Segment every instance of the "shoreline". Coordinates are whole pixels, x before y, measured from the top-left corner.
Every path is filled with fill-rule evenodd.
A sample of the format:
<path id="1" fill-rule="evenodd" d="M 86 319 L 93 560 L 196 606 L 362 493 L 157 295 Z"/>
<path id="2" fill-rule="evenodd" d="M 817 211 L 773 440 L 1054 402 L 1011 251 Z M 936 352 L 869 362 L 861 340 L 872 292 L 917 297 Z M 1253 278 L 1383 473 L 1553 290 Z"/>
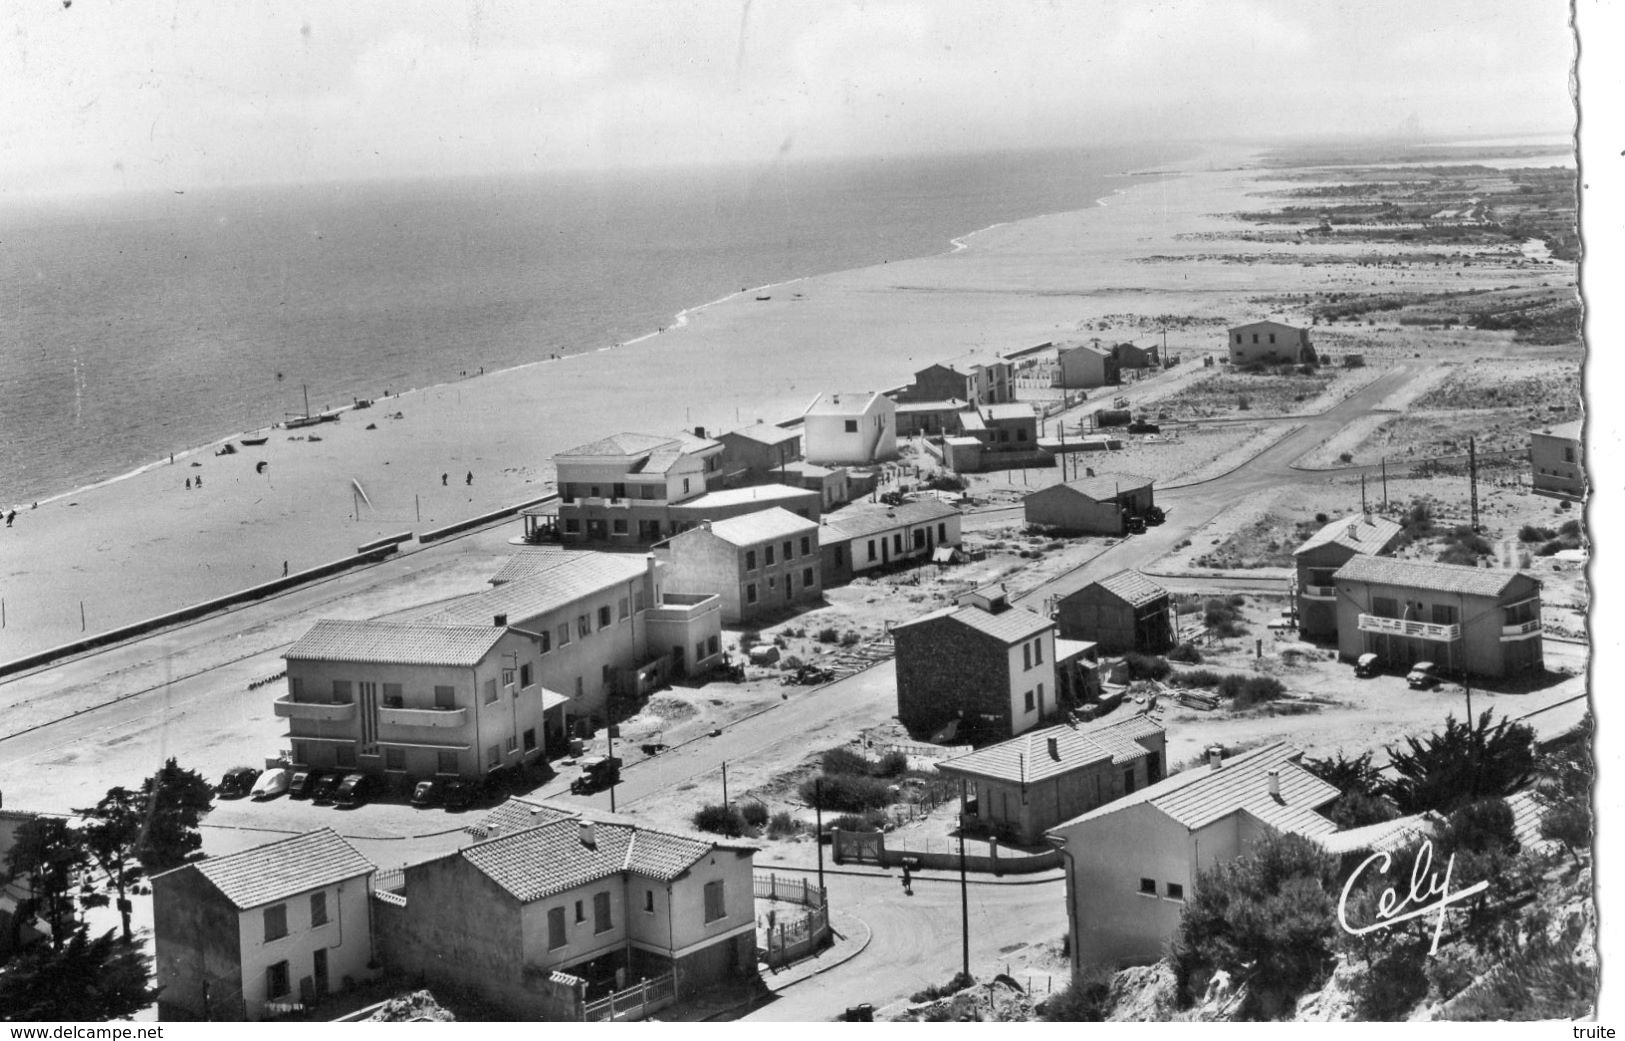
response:
<path id="1" fill-rule="evenodd" d="M 476 375 L 415 387 L 372 399 L 375 408 L 380 402 L 396 400 L 415 393 L 435 391 L 485 377 L 508 375 L 548 363 L 635 346 L 657 338 L 670 331 L 687 328 L 694 317 L 744 296 L 883 265 L 957 254 L 971 249 L 971 239 L 984 233 L 1024 222 L 1086 212 L 1105 207 L 1107 198 L 1123 194 L 1127 189 L 1118 189 L 1095 200 L 1087 207 L 1043 213 L 994 223 L 950 238 L 947 250 L 885 260 L 875 264 L 802 275 L 733 291 L 713 300 L 678 310 L 670 323 L 628 339 L 604 345 L 584 347 L 551 357 L 537 358 Z M 174 450 L 169 456 L 141 463 L 128 470 L 34 500 L 9 504 L 19 515 L 142 476 L 207 451 L 212 455 L 213 451 L 245 435 L 256 436 L 287 429 L 281 422 L 261 427 L 251 428 Z M 1160 178 L 1181 176 L 1181 170 L 1170 169 L 1153 171 L 1119 171 L 1106 177 Z M 342 414 L 356 411 L 354 403 L 327 410 Z M 1202 156 L 1196 156 L 1180 162 L 1193 163 Z"/>

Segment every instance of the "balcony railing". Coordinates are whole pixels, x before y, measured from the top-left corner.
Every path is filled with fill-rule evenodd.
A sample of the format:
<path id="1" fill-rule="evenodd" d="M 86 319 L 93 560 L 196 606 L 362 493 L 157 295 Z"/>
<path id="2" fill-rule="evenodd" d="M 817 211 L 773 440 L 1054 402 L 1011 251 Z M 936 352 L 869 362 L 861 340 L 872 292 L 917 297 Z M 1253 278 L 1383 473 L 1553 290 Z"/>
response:
<path id="1" fill-rule="evenodd" d="M 285 695 L 272 703 L 275 716 L 286 718 L 322 721 L 337 721 L 353 719 L 357 709 L 353 702 L 336 704 L 332 703 L 300 702 Z"/>
<path id="2" fill-rule="evenodd" d="M 1505 642 L 1528 638 L 1541 632 L 1542 624 L 1538 618 L 1523 622 L 1504 625 L 1501 632 L 1501 641 Z"/>
<path id="3" fill-rule="evenodd" d="M 1336 586 L 1321 586 L 1305 584 L 1300 587 L 1300 592 L 1306 599 L 1325 600 L 1336 600 Z"/>
<path id="4" fill-rule="evenodd" d="M 1363 614 L 1358 617 L 1358 628 L 1362 631 L 1417 638 L 1436 641 L 1455 641 L 1460 639 L 1460 624 L 1445 625 Z"/>
<path id="5" fill-rule="evenodd" d="M 414 708 L 380 707 L 378 714 L 379 722 L 384 725 L 445 728 L 463 727 L 467 719 L 467 707 L 445 709 L 437 708 Z"/>

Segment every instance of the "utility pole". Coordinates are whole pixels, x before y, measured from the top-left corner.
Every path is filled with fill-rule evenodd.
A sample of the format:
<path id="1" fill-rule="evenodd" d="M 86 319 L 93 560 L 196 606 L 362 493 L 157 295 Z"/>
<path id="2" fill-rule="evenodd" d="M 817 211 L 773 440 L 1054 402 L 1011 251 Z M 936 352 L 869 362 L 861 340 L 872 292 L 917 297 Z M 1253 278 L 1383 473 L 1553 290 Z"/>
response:
<path id="1" fill-rule="evenodd" d="M 818 882 L 822 899 L 827 903 L 824 874 L 823 837 L 821 807 L 821 776 L 815 779 L 815 804 L 816 838 Z"/>
<path id="2" fill-rule="evenodd" d="M 727 762 L 723 761 L 721 766 L 722 774 L 722 801 L 725 806 L 729 804 L 727 782 Z"/>
<path id="3" fill-rule="evenodd" d="M 610 772 L 611 779 L 610 792 L 611 813 L 616 812 L 616 788 L 619 777 L 619 770 L 613 766 L 613 744 L 616 726 L 612 723 L 607 727 L 608 757 L 611 761 Z"/>
<path id="4" fill-rule="evenodd" d="M 1388 500 L 1388 495 L 1386 471 L 1386 456 L 1383 456 L 1381 462 L 1382 487 L 1383 491 L 1383 509 L 1386 514 L 1389 505 Z"/>
<path id="5" fill-rule="evenodd" d="M 1366 493 L 1366 477 L 1362 472 L 1361 479 L 1361 501 L 1362 513 L 1368 512 Z"/>
<path id="6" fill-rule="evenodd" d="M 1470 489 L 1471 523 L 1472 532 L 1476 533 L 1480 531 L 1478 500 L 1476 454 L 1475 439 L 1469 436 L 1469 467 Z"/>
<path id="7" fill-rule="evenodd" d="M 966 780 L 961 777 L 961 798 L 959 840 L 959 860 L 961 880 L 962 938 L 962 970 L 966 978 L 970 977 L 969 968 L 968 894 L 967 866 L 965 849 L 966 805 Z"/>

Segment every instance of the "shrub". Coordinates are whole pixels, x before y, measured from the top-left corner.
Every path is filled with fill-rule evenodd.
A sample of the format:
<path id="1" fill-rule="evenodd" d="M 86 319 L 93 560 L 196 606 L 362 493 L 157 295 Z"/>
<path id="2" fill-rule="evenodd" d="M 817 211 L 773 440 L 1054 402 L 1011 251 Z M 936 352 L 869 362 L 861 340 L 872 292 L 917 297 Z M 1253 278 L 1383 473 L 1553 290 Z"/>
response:
<path id="1" fill-rule="evenodd" d="M 1552 529 L 1531 524 L 1525 524 L 1520 528 L 1518 537 L 1521 542 L 1539 542 L 1554 539 L 1557 533 Z"/>
<path id="2" fill-rule="evenodd" d="M 851 831 L 875 831 L 880 829 L 884 819 L 883 815 L 872 809 L 861 814 L 843 814 L 824 823 L 826 831 L 832 830 Z"/>
<path id="3" fill-rule="evenodd" d="M 906 754 L 900 751 L 893 751 L 885 754 L 873 768 L 873 772 L 876 776 L 884 778 L 894 778 L 902 776 L 908 769 L 908 758 Z"/>
<path id="4" fill-rule="evenodd" d="M 822 643 L 834 644 L 840 641 L 840 635 L 836 627 L 824 627 L 817 633 L 817 640 Z"/>
<path id="5" fill-rule="evenodd" d="M 1401 1021 L 1407 1019 L 1415 1006 L 1427 993 L 1429 982 L 1427 974 L 1427 945 L 1417 938 L 1408 935 L 1389 946 L 1369 964 L 1367 970 L 1354 986 L 1356 1005 L 1362 1019 L 1368 1021 Z"/>
<path id="6" fill-rule="evenodd" d="M 1122 658 L 1132 680 L 1160 680 L 1169 675 L 1172 670 L 1166 659 L 1159 656 L 1146 655 L 1135 652 L 1129 652 Z"/>
<path id="7" fill-rule="evenodd" d="M 849 630 L 841 634 L 840 643 L 841 647 L 849 647 L 854 646 L 860 642 L 861 638 L 860 634 L 855 631 Z"/>
<path id="8" fill-rule="evenodd" d="M 1266 676 L 1244 676 L 1240 674 L 1229 674 L 1219 683 L 1218 694 L 1232 699 L 1232 708 L 1245 709 L 1257 704 L 1278 699 L 1286 694 L 1285 686 L 1277 679 Z"/>
<path id="9" fill-rule="evenodd" d="M 1108 1009 L 1111 989 L 1112 973 L 1086 967 L 1058 992 L 1048 998 L 1043 1004 L 1042 1016 L 1044 1020 L 1052 1022 L 1103 1022 Z"/>
<path id="10" fill-rule="evenodd" d="M 694 827 L 699 830 L 731 837 L 740 837 L 745 829 L 745 820 L 739 810 L 727 804 L 708 804 L 695 813 L 692 819 Z"/>
<path id="11" fill-rule="evenodd" d="M 821 787 L 817 780 L 809 780 L 800 785 L 799 794 L 805 803 L 827 810 L 854 812 L 880 808 L 889 805 L 891 797 L 887 784 L 875 778 L 853 774 L 838 774 L 821 777 Z"/>
<path id="12" fill-rule="evenodd" d="M 915 1003 L 921 1003 L 935 1000 L 952 994 L 971 986 L 975 983 L 975 979 L 962 971 L 958 973 L 945 985 L 931 985 L 912 995 L 910 1000 Z"/>
<path id="13" fill-rule="evenodd" d="M 1245 625 L 1241 622 L 1237 606 L 1223 599 L 1211 598 L 1206 601 L 1203 607 L 1204 622 L 1206 626 L 1220 637 L 1234 637 L 1244 635 L 1247 631 Z"/>
<path id="14" fill-rule="evenodd" d="M 1201 653 L 1191 642 L 1187 641 L 1180 644 L 1168 653 L 1166 657 L 1170 661 L 1188 664 L 1200 664 L 1203 660 Z"/>
<path id="15" fill-rule="evenodd" d="M 1345 451 L 1339 454 L 1338 458 L 1340 462 L 1347 464 L 1353 462 L 1353 453 Z"/>
<path id="16" fill-rule="evenodd" d="M 1329 515 L 1323 512 L 1320 512 L 1315 515 L 1316 522 L 1323 525 L 1329 523 Z"/>
<path id="17" fill-rule="evenodd" d="M 1515 834 L 1514 815 L 1505 799 L 1491 798 L 1462 805 L 1450 814 L 1441 830 L 1436 844 L 1438 857 L 1443 858 L 1457 852 L 1481 854 L 1499 850 L 1515 853 L 1519 845 Z"/>
<path id="18" fill-rule="evenodd" d="M 760 642 L 761 638 L 761 634 L 757 631 L 753 630 L 748 630 L 741 633 L 739 645 L 742 652 L 747 652 L 754 645 Z"/>
<path id="19" fill-rule="evenodd" d="M 866 776 L 871 772 L 871 765 L 865 757 L 849 748 L 843 746 L 826 750 L 821 757 L 822 768 L 826 776 L 850 774 Z"/>
<path id="20" fill-rule="evenodd" d="M 767 826 L 767 833 L 770 838 L 781 838 L 796 834 L 800 829 L 800 822 L 787 811 L 780 811 L 772 816 Z"/>
<path id="21" fill-rule="evenodd" d="M 1217 687 L 1224 678 L 1224 675 L 1212 669 L 1196 669 L 1194 670 L 1184 670 L 1174 673 L 1171 681 L 1177 685 L 1187 687 Z"/>
<path id="22" fill-rule="evenodd" d="M 1536 552 L 1540 556 L 1551 556 L 1567 548 L 1561 540 L 1553 540 L 1543 543 Z"/>
<path id="23" fill-rule="evenodd" d="M 769 811 L 765 804 L 752 801 L 744 804 L 740 809 L 740 814 L 746 825 L 755 828 L 761 828 L 767 824 L 769 817 Z"/>
<path id="24" fill-rule="evenodd" d="M 1422 739 L 1406 737 L 1408 750 L 1387 749 L 1394 778 L 1385 783 L 1384 792 L 1405 814 L 1432 810 L 1448 814 L 1458 807 L 1486 798 L 1503 798 L 1526 786 L 1532 775 L 1534 764 L 1533 729 L 1505 718 L 1491 727 L 1492 710 L 1485 710 L 1474 724 L 1447 717 L 1444 728 Z"/>

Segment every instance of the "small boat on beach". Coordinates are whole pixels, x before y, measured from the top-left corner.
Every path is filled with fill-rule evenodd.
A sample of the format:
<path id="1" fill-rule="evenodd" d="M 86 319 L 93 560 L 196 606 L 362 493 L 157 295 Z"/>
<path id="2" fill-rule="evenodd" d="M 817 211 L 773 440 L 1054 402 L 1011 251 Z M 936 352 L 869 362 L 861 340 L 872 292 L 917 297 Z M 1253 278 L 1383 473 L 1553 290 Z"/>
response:
<path id="1" fill-rule="evenodd" d="M 260 446 L 266 444 L 270 435 L 259 435 L 257 436 L 244 436 L 239 438 L 239 442 L 245 446 Z"/>
<path id="2" fill-rule="evenodd" d="M 308 386 L 304 386 L 305 413 L 301 416 L 292 416 L 284 421 L 282 425 L 286 429 L 296 429 L 315 425 L 326 422 L 335 422 L 339 420 L 342 410 L 335 409 L 313 415 L 309 412 L 308 401 Z"/>

